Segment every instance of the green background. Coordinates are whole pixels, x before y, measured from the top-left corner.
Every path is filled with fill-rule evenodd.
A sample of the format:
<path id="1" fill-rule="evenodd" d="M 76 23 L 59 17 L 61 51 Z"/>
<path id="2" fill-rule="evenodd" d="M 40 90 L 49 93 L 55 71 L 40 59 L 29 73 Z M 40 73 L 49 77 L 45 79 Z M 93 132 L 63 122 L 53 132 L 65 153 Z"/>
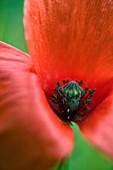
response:
<path id="1" fill-rule="evenodd" d="M 69 157 L 65 160 L 59 163 L 56 167 L 52 168 L 52 170 L 113 170 L 113 164 L 110 160 L 109 158 L 108 158 L 103 154 L 95 148 L 83 138 L 80 134 L 79 128 L 75 125 L 73 127 L 75 134 L 75 145 L 73 150 Z M 22 21 L 23 11 L 23 0 L 0 0 L 0 40 L 10 44 L 22 50 L 23 51 L 27 52 L 27 49 L 25 43 L 23 29 Z"/>

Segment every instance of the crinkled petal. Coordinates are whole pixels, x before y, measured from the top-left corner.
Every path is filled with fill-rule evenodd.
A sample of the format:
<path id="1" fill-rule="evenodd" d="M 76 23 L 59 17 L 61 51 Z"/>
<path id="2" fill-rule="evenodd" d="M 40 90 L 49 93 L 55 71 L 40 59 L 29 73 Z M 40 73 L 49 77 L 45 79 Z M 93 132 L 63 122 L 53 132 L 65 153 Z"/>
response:
<path id="1" fill-rule="evenodd" d="M 85 0 L 81 1 L 77 0 L 63 0 L 59 1 L 53 0 L 25 0 L 24 17 L 25 32 L 28 48 L 30 53 L 33 58 L 35 66 L 44 84 L 45 89 L 49 88 L 53 81 L 60 80 L 67 78 L 77 79 L 81 79 L 85 80 L 88 84 L 96 87 L 105 85 L 112 79 L 113 75 L 112 71 L 113 69 L 113 9 L 113 5 L 112 1 L 100 0 L 102 1 L 88 0 L 90 1 Z"/>
<path id="2" fill-rule="evenodd" d="M 13 47 L 10 46 L 4 43 L 0 42 L 0 169 L 15 170 L 29 170 L 33 169 L 46 170 L 60 160 L 67 156 L 70 152 L 72 148 L 73 142 L 73 134 L 72 129 L 68 126 L 60 122 L 51 109 L 47 101 L 36 74 L 33 71 L 31 58 L 27 55 Z"/>

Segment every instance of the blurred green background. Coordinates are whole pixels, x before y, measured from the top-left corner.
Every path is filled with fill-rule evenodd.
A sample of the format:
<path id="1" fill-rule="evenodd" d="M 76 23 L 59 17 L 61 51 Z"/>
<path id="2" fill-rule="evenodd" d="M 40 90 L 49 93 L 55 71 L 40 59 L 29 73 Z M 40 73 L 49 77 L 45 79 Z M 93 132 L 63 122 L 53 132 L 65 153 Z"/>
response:
<path id="1" fill-rule="evenodd" d="M 17 48 L 21 49 L 21 50 L 26 52 L 26 48 L 25 43 L 23 29 L 22 23 L 23 7 L 23 0 L 0 0 L 0 40 L 1 40 L 10 44 L 17 47 Z"/>
<path id="2" fill-rule="evenodd" d="M 113 164 L 110 160 L 109 158 L 108 158 L 103 154 L 95 148 L 83 138 L 80 134 L 78 127 L 75 124 L 73 127 L 75 134 L 75 145 L 73 150 L 69 157 L 65 160 L 60 163 L 55 167 L 51 170 L 113 170 Z M 18 48 L 23 51 L 27 52 L 27 49 L 25 44 L 23 27 L 22 23 L 23 11 L 23 0 L 0 0 L 0 40 L 12 45 Z"/>

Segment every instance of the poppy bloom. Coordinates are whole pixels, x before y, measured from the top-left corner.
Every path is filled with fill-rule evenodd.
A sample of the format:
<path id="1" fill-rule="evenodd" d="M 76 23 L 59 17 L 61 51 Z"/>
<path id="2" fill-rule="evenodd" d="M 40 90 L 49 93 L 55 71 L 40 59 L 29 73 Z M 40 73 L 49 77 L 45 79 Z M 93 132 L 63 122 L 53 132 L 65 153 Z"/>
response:
<path id="1" fill-rule="evenodd" d="M 78 123 L 82 133 L 89 141 L 101 150 L 113 158 L 113 137 L 112 133 L 113 127 L 113 60 L 113 4 L 111 1 L 107 1 L 103 0 L 98 2 L 93 0 L 88 1 L 86 0 L 81 1 L 73 0 L 64 0 L 60 1 L 52 0 L 25 0 L 24 20 L 25 34 L 28 48 L 33 60 L 34 66 L 36 70 L 37 74 L 41 81 L 42 85 L 47 97 L 51 94 L 53 87 L 54 89 L 53 82 L 61 82 L 67 78 L 78 81 L 82 80 L 87 83 L 88 87 L 92 88 L 96 88 L 95 94 L 92 102 L 90 105 L 91 110 L 89 111 L 89 115 L 85 119 Z M 62 126 L 64 124 L 61 122 Z"/>
<path id="2" fill-rule="evenodd" d="M 41 170 L 46 170 L 58 161 L 67 156 L 71 152 L 73 141 L 73 133 L 71 128 L 66 124 L 59 120 L 52 110 L 45 96 L 49 97 L 54 87 L 52 82 L 60 82 L 68 78 L 71 80 L 82 80 L 87 83 L 88 87 L 92 88 L 96 87 L 96 91 L 90 106 L 91 110 L 87 118 L 78 123 L 82 133 L 94 144 L 100 149 L 106 153 L 111 157 L 113 157 L 113 144 L 112 129 L 113 125 L 112 120 L 113 116 L 112 107 L 112 85 L 113 79 L 112 69 L 113 65 L 112 58 L 112 22 L 113 24 L 112 6 L 111 2 L 100 2 L 88 1 L 78 2 L 74 0 L 67 1 L 63 1 L 25 0 L 25 11 L 24 20 L 26 39 L 30 53 L 33 59 L 34 66 L 30 57 L 16 49 L 3 43 L 0 43 L 0 110 L 1 114 L 0 135 L 0 168 L 9 170 L 14 169 L 20 170 L 37 168 Z M 42 84 L 44 91 L 41 87 Z"/>

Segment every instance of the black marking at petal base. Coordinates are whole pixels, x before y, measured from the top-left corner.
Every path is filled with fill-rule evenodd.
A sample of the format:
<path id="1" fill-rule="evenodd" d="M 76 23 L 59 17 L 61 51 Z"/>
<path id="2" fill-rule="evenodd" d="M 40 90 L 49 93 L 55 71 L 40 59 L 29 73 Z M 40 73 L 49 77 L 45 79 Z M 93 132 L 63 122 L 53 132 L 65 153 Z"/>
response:
<path id="1" fill-rule="evenodd" d="M 51 96 L 51 104 L 53 108 L 53 109 L 58 117 L 65 122 L 75 121 L 73 122 L 75 122 L 83 120 L 88 114 L 87 112 L 85 113 L 86 110 L 90 110 L 91 109 L 87 106 L 91 103 L 92 100 L 91 99 L 93 95 L 93 94 L 96 89 L 90 89 L 84 85 L 83 81 L 82 80 L 80 81 L 74 80 L 76 81 L 71 81 L 68 79 L 67 79 L 60 82 L 54 82 L 55 85 L 56 83 L 56 87 L 53 89 L 52 90 L 54 94 L 52 95 Z"/>

